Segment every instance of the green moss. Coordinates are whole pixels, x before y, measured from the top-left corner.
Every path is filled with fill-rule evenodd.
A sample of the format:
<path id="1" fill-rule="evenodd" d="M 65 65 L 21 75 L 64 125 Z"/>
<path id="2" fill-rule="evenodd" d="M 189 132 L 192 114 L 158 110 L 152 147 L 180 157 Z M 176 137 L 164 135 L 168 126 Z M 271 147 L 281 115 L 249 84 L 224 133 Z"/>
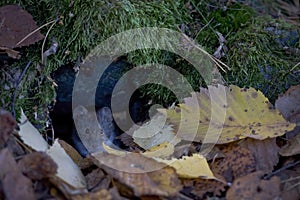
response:
<path id="1" fill-rule="evenodd" d="M 216 32 L 220 32 L 227 40 L 226 46 L 229 48 L 223 61 L 233 69 L 223 75 L 229 84 L 236 84 L 240 86 L 251 86 L 263 90 L 270 99 L 274 100 L 278 94 L 284 91 L 289 84 L 299 83 L 298 78 L 293 82 L 290 78 L 290 69 L 296 64 L 299 57 L 299 51 L 289 51 L 300 47 L 299 41 L 290 45 L 290 49 L 285 50 L 275 41 L 283 35 L 277 35 L 267 30 L 266 27 L 274 27 L 279 30 L 298 30 L 291 26 L 285 26 L 284 22 L 265 17 L 255 17 L 256 13 L 249 7 L 236 3 L 229 5 L 221 5 L 209 0 L 178 1 L 168 0 L 153 1 L 123 0 L 110 1 L 92 0 L 79 0 L 75 1 L 65 0 L 2 0 L 0 6 L 15 3 L 20 5 L 31 14 L 40 26 L 54 19 L 59 19 L 50 32 L 46 44 L 45 49 L 49 48 L 51 38 L 55 38 L 59 45 L 58 53 L 47 58 L 47 66 L 41 66 L 41 50 L 42 42 L 22 49 L 22 58 L 13 65 L 0 68 L 0 79 L 8 84 L 12 82 L 7 73 L 16 74 L 15 71 L 22 72 L 29 60 L 33 62 L 18 89 L 18 97 L 16 103 L 16 111 L 21 107 L 33 118 L 34 108 L 43 121 L 47 120 L 45 113 L 47 105 L 52 102 L 55 97 L 53 83 L 49 79 L 51 73 L 63 64 L 78 63 L 96 46 L 104 40 L 117 33 L 134 28 L 143 27 L 162 27 L 177 30 L 178 25 L 185 24 L 187 28 L 185 33 L 194 38 L 211 54 L 220 46 Z M 143 49 L 127 54 L 128 61 L 136 65 L 151 63 L 159 63 L 171 66 L 186 76 L 195 91 L 204 84 L 200 75 L 187 62 L 168 52 L 150 49 Z M 147 85 L 142 91 L 144 95 L 150 95 L 155 103 L 168 102 L 173 102 L 175 98 L 171 91 L 157 85 Z M 2 108 L 10 109 L 14 88 L 8 88 L 0 87 Z M 42 29 L 42 33 L 46 34 L 49 27 Z"/>
<path id="2" fill-rule="evenodd" d="M 199 20 L 198 24 L 202 25 L 196 36 L 197 41 L 203 46 L 211 53 L 215 52 L 215 48 L 219 45 L 218 37 L 216 33 L 217 32 L 221 33 L 226 39 L 230 34 L 235 34 L 238 30 L 243 28 L 243 27 L 247 26 L 247 22 L 253 17 L 255 13 L 253 9 L 247 6 L 240 4 L 236 3 L 232 5 L 224 6 L 219 5 L 221 4 L 216 3 L 212 3 L 209 1 L 205 1 L 202 0 L 198 1 L 191 1 L 193 5 L 197 12 L 194 17 Z"/>
<path id="3" fill-rule="evenodd" d="M 237 3 L 227 7 L 225 10 L 218 4 L 214 4 L 207 0 L 202 0 L 198 1 L 195 0 L 189 1 L 190 5 L 190 11 L 193 21 L 188 24 L 189 29 L 185 31 L 189 36 L 193 38 L 207 51 L 212 54 L 213 54 L 220 44 L 216 32 L 222 33 L 226 38 L 249 25 L 248 23 L 254 15 L 255 12 L 249 7 Z M 199 91 L 200 86 L 205 86 L 204 80 L 195 68 L 177 56 L 171 55 L 172 60 L 168 64 L 185 76 L 195 91 Z M 151 96 L 154 102 L 162 104 L 167 102 L 170 104 L 178 101 L 173 93 L 166 88 L 159 85 L 149 85 L 143 89 L 144 94 Z"/>
<path id="4" fill-rule="evenodd" d="M 16 109 L 22 108 L 33 116 L 33 108 L 37 105 L 39 109 L 45 111 L 46 106 L 54 99 L 52 82 L 47 77 L 61 65 L 69 63 L 80 63 L 83 58 L 96 46 L 104 40 L 113 35 L 129 29 L 141 27 L 160 27 L 176 29 L 179 24 L 186 23 L 190 20 L 189 13 L 185 11 L 184 1 L 163 0 L 159 1 L 118 0 L 114 1 L 90 0 L 79 0 L 75 1 L 65 0 L 42 0 L 38 1 L 34 0 L 5 0 L 0 2 L 0 6 L 10 4 L 18 4 L 30 13 L 39 26 L 58 18 L 58 21 L 50 32 L 46 43 L 45 50 L 50 47 L 50 39 L 55 38 L 59 45 L 59 49 L 55 55 L 48 57 L 46 66 L 40 66 L 41 60 L 41 42 L 27 48 L 22 48 L 23 58 L 13 65 L 22 71 L 30 59 L 33 63 L 19 88 L 19 96 L 23 97 L 16 100 Z M 134 64 L 143 64 L 151 62 L 164 62 L 164 59 L 168 59 L 168 55 L 164 52 L 158 51 L 154 52 L 148 49 L 134 52 L 128 54 L 128 60 Z M 14 89 L 12 88 L 8 91 L 1 88 L 1 98 L 5 99 L 2 106 L 9 110 L 11 106 L 11 95 Z M 47 31 L 46 27 L 41 31 L 45 35 Z M 43 115 L 43 112 L 38 113 Z"/>
<path id="5" fill-rule="evenodd" d="M 229 50 L 227 54 L 227 63 L 233 70 L 225 75 L 227 80 L 231 84 L 235 84 L 240 86 L 253 87 L 263 91 L 268 98 L 273 102 L 275 101 L 278 95 L 286 90 L 290 85 L 299 84 L 299 80 L 291 78 L 292 73 L 290 70 L 298 63 L 300 54 L 299 51 L 293 51 L 299 46 L 299 42 L 283 41 L 286 34 L 291 34 L 294 32 L 297 36 L 297 28 L 290 25 L 286 25 L 285 21 L 275 20 L 268 16 L 255 17 L 250 25 L 228 38 L 228 44 Z M 281 43 L 287 43 L 284 45 Z"/>

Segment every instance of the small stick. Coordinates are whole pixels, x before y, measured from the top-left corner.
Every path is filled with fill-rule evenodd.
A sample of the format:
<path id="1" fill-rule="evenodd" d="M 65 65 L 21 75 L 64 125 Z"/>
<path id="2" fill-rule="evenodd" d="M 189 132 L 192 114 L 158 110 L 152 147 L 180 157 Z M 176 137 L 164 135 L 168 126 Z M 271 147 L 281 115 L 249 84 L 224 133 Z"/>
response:
<path id="1" fill-rule="evenodd" d="M 13 97 L 12 104 L 12 113 L 13 117 L 15 117 L 16 119 L 15 110 L 15 104 L 17 93 L 17 91 L 22 79 L 26 73 L 31 63 L 31 61 L 29 61 L 22 73 L 17 81 L 17 85 L 16 85 Z"/>
<path id="2" fill-rule="evenodd" d="M 57 19 L 55 20 L 53 20 L 47 23 L 36 29 L 35 30 L 28 34 L 15 45 L 16 46 L 18 46 L 19 45 L 32 35 L 44 27 L 48 25 L 57 21 Z"/>
<path id="3" fill-rule="evenodd" d="M 279 169 L 264 177 L 265 181 L 266 180 L 279 173 L 287 169 L 295 166 L 299 164 L 300 164 L 300 160 L 297 161 L 293 163 L 288 164 Z"/>

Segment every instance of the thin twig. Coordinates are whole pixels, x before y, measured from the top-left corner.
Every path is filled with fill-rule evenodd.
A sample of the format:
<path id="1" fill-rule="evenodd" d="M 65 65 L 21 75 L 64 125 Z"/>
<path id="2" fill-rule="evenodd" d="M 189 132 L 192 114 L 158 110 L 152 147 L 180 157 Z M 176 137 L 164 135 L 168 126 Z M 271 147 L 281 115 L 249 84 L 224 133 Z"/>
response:
<path id="1" fill-rule="evenodd" d="M 291 164 L 286 165 L 279 169 L 264 177 L 265 180 L 269 179 L 273 176 L 287 169 L 295 166 L 299 164 L 300 164 L 300 160 L 297 161 L 293 163 L 289 163 Z"/>
<path id="2" fill-rule="evenodd" d="M 22 73 L 19 77 L 19 79 L 17 81 L 17 85 L 16 85 L 13 97 L 12 104 L 12 113 L 13 117 L 16 117 L 15 110 L 15 100 L 16 102 L 17 91 L 22 79 L 26 73 L 31 63 L 31 61 L 29 61 Z"/>
<path id="3" fill-rule="evenodd" d="M 46 40 L 51 30 L 55 24 L 56 24 L 57 20 L 54 20 L 52 24 L 48 30 L 43 41 L 41 53 L 41 59 L 43 64 L 45 64 L 44 61 L 44 48 Z"/>
<path id="4" fill-rule="evenodd" d="M 44 27 L 48 25 L 57 21 L 57 19 L 55 20 L 53 20 L 45 24 L 40 27 L 39 27 L 33 31 L 28 34 L 15 45 L 16 46 L 18 46 L 19 45 L 32 35 Z"/>
<path id="5" fill-rule="evenodd" d="M 213 20 L 213 18 L 199 30 L 194 39 L 196 40 L 197 38 L 201 32 L 202 31 L 208 26 L 210 25 L 210 24 Z"/>
<path id="6" fill-rule="evenodd" d="M 178 28 L 180 32 L 181 32 L 183 37 L 188 41 L 189 41 L 190 44 L 194 46 L 192 47 L 194 47 L 199 50 L 210 58 L 222 71 L 226 72 L 226 71 L 222 66 L 226 67 L 229 71 L 230 70 L 232 69 L 229 67 L 224 63 L 220 60 L 216 58 L 211 55 L 206 51 L 198 46 L 192 42 L 190 38 L 186 35 Z"/>

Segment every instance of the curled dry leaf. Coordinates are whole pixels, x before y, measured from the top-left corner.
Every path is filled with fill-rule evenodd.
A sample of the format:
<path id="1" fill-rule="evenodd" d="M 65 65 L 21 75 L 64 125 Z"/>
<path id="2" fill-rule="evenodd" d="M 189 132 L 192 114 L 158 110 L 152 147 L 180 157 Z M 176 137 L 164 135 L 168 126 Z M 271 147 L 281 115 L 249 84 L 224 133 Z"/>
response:
<path id="1" fill-rule="evenodd" d="M 211 193 L 215 195 L 216 196 L 220 196 L 223 194 L 221 193 L 225 191 L 225 187 L 228 185 L 223 182 L 211 179 L 204 179 L 199 178 L 195 179 L 184 179 L 182 180 L 184 187 L 185 188 L 181 191 L 184 193 L 188 196 L 192 196 L 193 199 L 203 199 L 204 195 L 207 193 Z M 218 177 L 218 179 L 222 179 L 222 177 Z"/>
<path id="2" fill-rule="evenodd" d="M 248 137 L 262 140 L 266 138 L 271 138 L 283 135 L 287 132 L 294 129 L 295 125 L 286 121 L 280 114 L 278 110 L 274 109 L 266 97 L 261 92 L 254 89 L 255 88 L 244 89 L 233 85 L 226 87 L 222 85 L 216 86 L 208 86 L 208 89 L 204 88 L 200 88 L 200 93 L 193 93 L 192 97 L 186 98 L 185 102 L 174 108 L 166 110 L 168 122 L 173 124 L 178 137 L 190 141 L 194 141 L 217 144 L 227 143 Z M 196 135 L 194 129 L 197 128 Z"/>
<path id="3" fill-rule="evenodd" d="M 104 190 L 100 190 L 93 192 L 85 193 L 74 195 L 71 196 L 71 199 L 76 200 L 101 200 L 99 199 L 104 200 L 112 200 L 112 196 L 108 190 L 102 189 Z"/>
<path id="4" fill-rule="evenodd" d="M 237 179 L 236 179 L 231 187 L 227 192 L 226 197 L 226 199 L 234 200 L 247 199 L 259 200 L 266 199 L 281 199 L 280 196 L 281 192 L 280 187 L 280 179 L 277 177 L 273 177 L 269 180 L 265 180 L 261 179 L 264 173 L 260 171 L 241 177 Z"/>
<path id="5" fill-rule="evenodd" d="M 57 169 L 57 165 L 56 164 L 46 153 L 42 152 L 34 152 L 24 156 L 18 163 L 18 165 L 21 171 L 28 177 L 33 180 L 40 180 L 44 178 L 53 177 L 56 173 Z"/>
<path id="6" fill-rule="evenodd" d="M 48 149 L 48 145 L 47 143 L 39 132 L 30 122 L 24 113 L 22 109 L 21 111 L 21 115 L 19 127 L 20 127 L 20 131 L 18 133 L 25 144 L 29 146 L 33 149 L 37 151 L 45 151 Z"/>
<path id="7" fill-rule="evenodd" d="M 110 184 L 111 184 L 111 180 L 109 176 L 105 175 L 102 169 L 98 168 L 96 169 L 95 169 L 85 176 L 87 181 L 87 189 L 90 191 L 94 191 L 104 189 L 108 189 Z"/>
<path id="8" fill-rule="evenodd" d="M 58 142 L 56 139 L 54 143 L 46 152 L 55 162 L 58 166 L 57 174 L 56 175 L 63 180 L 75 188 L 86 188 L 86 182 L 84 177 L 82 173 L 79 168 L 67 154 Z"/>
<path id="9" fill-rule="evenodd" d="M 278 174 L 275 174 L 280 177 L 281 181 L 282 195 L 282 199 L 285 200 L 290 200 L 299 199 L 300 195 L 300 186 L 299 182 L 300 174 L 300 166 L 299 164 L 291 168 L 280 171 Z"/>
<path id="10" fill-rule="evenodd" d="M 15 120 L 11 114 L 11 113 L 2 109 L 0 109 L 0 147 L 4 146 L 7 141 L 8 141 L 9 137 L 13 130 L 16 126 L 17 124 Z"/>
<path id="11" fill-rule="evenodd" d="M 285 118 L 286 119 L 291 122 L 298 123 L 300 122 L 300 85 L 296 85 L 298 86 L 293 86 L 287 90 L 284 94 L 280 95 L 278 99 L 276 100 L 275 104 L 276 108 L 280 111 Z"/>
<path id="12" fill-rule="evenodd" d="M 152 159 L 136 153 L 128 153 L 122 156 L 113 155 L 101 152 L 92 154 L 92 157 L 96 165 L 97 165 L 106 171 L 110 175 L 120 183 L 119 187 L 122 187 L 121 191 L 124 190 L 123 192 L 128 195 L 130 194 L 134 196 L 157 196 L 170 197 L 174 196 L 179 192 L 182 187 L 179 180 L 177 175 L 174 169 L 156 161 Z"/>
<path id="13" fill-rule="evenodd" d="M 294 137 L 288 140 L 287 144 L 281 148 L 279 152 L 281 154 L 279 155 L 286 156 L 291 156 L 295 155 L 300 154 L 300 133 L 298 134 Z"/>
<path id="14" fill-rule="evenodd" d="M 79 168 L 65 151 L 56 139 L 54 143 L 48 150 L 48 145 L 47 143 L 39 132 L 28 120 L 22 109 L 21 111 L 20 129 L 19 134 L 24 143 L 36 151 L 40 151 L 45 152 L 54 160 L 58 167 L 56 176 L 63 180 L 75 188 L 86 188 L 86 182 L 82 173 Z"/>
<path id="15" fill-rule="evenodd" d="M 231 144 L 227 145 L 224 145 L 220 147 L 220 149 L 225 156 L 224 158 L 217 159 L 210 164 L 211 168 L 213 172 L 220 175 L 225 178 L 227 182 L 232 182 L 235 178 L 243 176 L 255 171 L 256 167 L 256 163 L 254 158 L 250 151 L 248 149 L 241 147 L 236 144 Z"/>
<path id="16" fill-rule="evenodd" d="M 0 152 L 0 164 L 1 168 L 0 173 L 0 180 L 5 198 L 6 199 L 35 199 L 34 192 L 31 180 L 24 176 L 20 170 L 19 169 L 15 160 L 11 154 L 8 150 L 9 149 L 2 149 Z"/>
<path id="17" fill-rule="evenodd" d="M 256 140 L 249 138 L 247 138 L 240 143 L 240 146 L 245 148 L 249 150 L 254 157 L 254 158 L 256 162 L 256 170 L 259 171 L 259 170 L 264 171 L 268 173 L 272 171 L 273 171 L 274 166 L 278 163 L 279 159 L 279 148 L 276 143 L 276 138 L 270 138 L 263 140 Z"/>

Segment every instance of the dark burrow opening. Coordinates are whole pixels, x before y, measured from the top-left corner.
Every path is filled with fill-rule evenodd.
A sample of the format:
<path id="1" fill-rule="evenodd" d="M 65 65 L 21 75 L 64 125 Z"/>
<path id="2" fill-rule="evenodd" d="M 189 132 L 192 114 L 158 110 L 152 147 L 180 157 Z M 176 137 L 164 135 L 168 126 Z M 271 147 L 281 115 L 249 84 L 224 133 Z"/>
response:
<path id="1" fill-rule="evenodd" d="M 89 153 L 80 140 L 75 127 L 72 112 L 72 95 L 74 83 L 76 77 L 76 73 L 74 69 L 74 64 L 69 64 L 62 66 L 52 74 L 52 78 L 54 79 L 58 86 L 56 89 L 56 102 L 50 110 L 50 115 L 54 132 L 54 137 L 64 140 L 75 148 L 82 156 L 86 156 Z M 96 111 L 104 107 L 111 108 L 111 96 L 114 88 L 119 79 L 125 72 L 129 64 L 124 59 L 120 59 L 109 66 L 99 80 L 95 97 L 95 109 Z M 129 106 L 130 116 L 135 123 L 142 122 L 149 119 L 148 112 L 151 106 L 148 102 L 150 101 L 150 97 L 142 97 L 140 90 L 136 90 L 130 98 Z M 121 148 L 125 147 L 118 138 L 115 138 L 113 143 Z M 123 132 L 114 121 L 116 135 L 118 136 Z M 48 137 L 50 143 L 52 143 L 52 132 L 49 132 Z"/>

